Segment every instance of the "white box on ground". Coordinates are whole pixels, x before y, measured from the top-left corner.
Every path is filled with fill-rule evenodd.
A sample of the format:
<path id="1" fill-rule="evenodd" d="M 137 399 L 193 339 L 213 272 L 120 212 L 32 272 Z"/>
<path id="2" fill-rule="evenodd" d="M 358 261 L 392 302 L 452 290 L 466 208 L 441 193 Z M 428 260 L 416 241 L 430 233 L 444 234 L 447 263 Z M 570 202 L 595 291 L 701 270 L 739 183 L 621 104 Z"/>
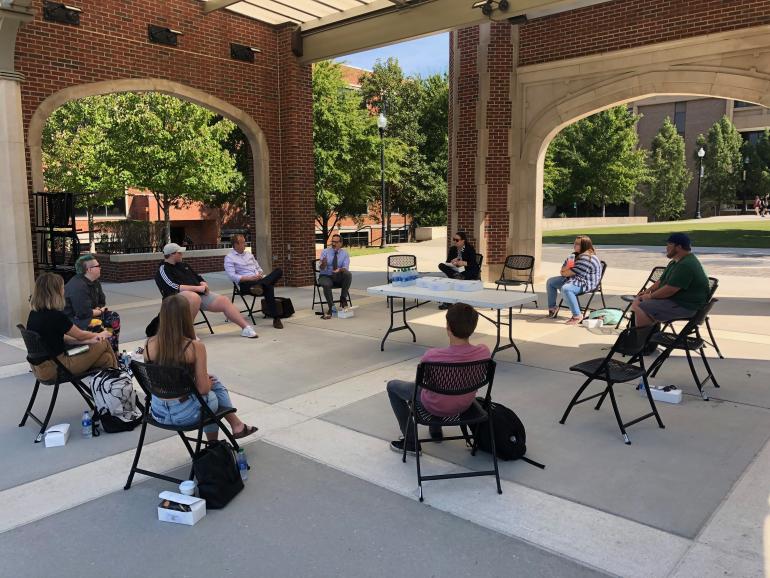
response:
<path id="1" fill-rule="evenodd" d="M 654 400 L 668 403 L 677 404 L 682 402 L 682 390 L 679 389 L 672 385 L 658 385 L 650 383 L 651 392 Z M 640 395 L 646 397 L 646 393 L 643 388 L 639 388 Z"/>
<path id="2" fill-rule="evenodd" d="M 158 519 L 161 521 L 177 523 L 188 525 L 193 525 L 206 515 L 206 503 L 203 499 L 178 493 L 167 491 L 159 493 L 160 500 L 166 500 L 189 506 L 191 511 L 185 512 L 164 508 L 160 504 L 158 507 Z"/>
<path id="3" fill-rule="evenodd" d="M 351 306 L 347 308 L 343 309 L 338 309 L 337 313 L 337 317 L 342 319 L 346 318 L 350 318 L 354 317 L 354 310 Z"/>
<path id="4" fill-rule="evenodd" d="M 51 426 L 46 430 L 45 439 L 45 447 L 53 447 L 64 446 L 69 439 L 70 423 L 64 423 Z"/>

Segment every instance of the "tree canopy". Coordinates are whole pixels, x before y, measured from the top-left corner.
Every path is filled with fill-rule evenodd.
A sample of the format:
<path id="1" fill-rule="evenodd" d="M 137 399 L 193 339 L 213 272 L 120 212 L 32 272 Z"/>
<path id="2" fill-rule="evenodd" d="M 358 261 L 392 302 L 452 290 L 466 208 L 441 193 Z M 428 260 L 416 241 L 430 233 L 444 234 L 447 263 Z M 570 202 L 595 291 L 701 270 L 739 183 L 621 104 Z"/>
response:
<path id="1" fill-rule="evenodd" d="M 649 187 L 640 194 L 642 202 L 650 213 L 656 220 L 674 220 L 679 218 L 685 210 L 685 193 L 693 177 L 686 164 L 685 145 L 684 139 L 680 136 L 670 118 L 666 117 L 661 128 L 653 140 L 649 162 L 650 170 L 650 180 Z"/>
<path id="2" fill-rule="evenodd" d="M 743 140 L 741 135 L 727 116 L 724 116 L 709 129 L 707 136 L 699 135 L 697 140 L 696 155 L 699 148 L 703 147 L 706 153 L 703 159 L 703 175 L 701 184 L 702 198 L 707 202 L 713 204 L 716 214 L 718 214 L 722 204 L 734 203 L 737 198 L 737 191 L 742 182 L 743 170 L 743 157 L 742 152 Z"/>

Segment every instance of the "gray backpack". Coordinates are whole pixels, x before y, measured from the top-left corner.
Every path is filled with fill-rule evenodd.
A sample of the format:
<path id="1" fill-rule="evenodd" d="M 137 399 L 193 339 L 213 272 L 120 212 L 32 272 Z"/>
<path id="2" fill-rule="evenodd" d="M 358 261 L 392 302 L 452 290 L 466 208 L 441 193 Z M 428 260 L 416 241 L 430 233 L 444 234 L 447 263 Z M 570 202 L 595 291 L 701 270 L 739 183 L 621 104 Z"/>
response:
<path id="1" fill-rule="evenodd" d="M 91 387 L 96 409 L 95 413 L 101 422 L 102 426 L 107 433 L 113 433 L 132 430 L 141 422 L 141 411 L 137 406 L 137 397 L 134 387 L 132 378 L 125 370 L 110 368 L 104 368 L 92 378 Z"/>

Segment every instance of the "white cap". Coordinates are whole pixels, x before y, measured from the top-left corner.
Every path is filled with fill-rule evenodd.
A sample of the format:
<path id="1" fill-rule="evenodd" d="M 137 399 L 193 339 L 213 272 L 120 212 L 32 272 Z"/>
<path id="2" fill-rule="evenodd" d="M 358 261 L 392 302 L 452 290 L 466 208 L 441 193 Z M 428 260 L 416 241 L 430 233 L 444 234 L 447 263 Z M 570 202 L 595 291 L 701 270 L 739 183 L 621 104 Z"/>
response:
<path id="1" fill-rule="evenodd" d="M 163 248 L 163 253 L 165 257 L 167 257 L 175 253 L 180 253 L 186 251 L 186 247 L 181 246 L 175 243 L 167 243 Z"/>

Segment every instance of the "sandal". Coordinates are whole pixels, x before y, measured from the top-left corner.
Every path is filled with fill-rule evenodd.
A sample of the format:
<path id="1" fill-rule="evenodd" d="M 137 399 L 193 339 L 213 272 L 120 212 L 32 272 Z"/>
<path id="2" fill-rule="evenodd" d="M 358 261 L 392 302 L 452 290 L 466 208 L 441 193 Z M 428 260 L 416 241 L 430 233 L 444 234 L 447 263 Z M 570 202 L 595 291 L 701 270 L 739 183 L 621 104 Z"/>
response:
<path id="1" fill-rule="evenodd" d="M 579 325 L 582 321 L 584 316 L 580 315 L 576 317 L 572 317 L 571 319 L 567 320 L 565 324 L 570 325 Z"/>
<path id="2" fill-rule="evenodd" d="M 332 318 L 332 315 L 330 314 L 322 314 L 321 317 L 321 319 L 326 320 L 328 320 Z"/>
<path id="3" fill-rule="evenodd" d="M 237 433 L 233 432 L 233 439 L 240 439 L 246 437 L 255 433 L 259 430 L 257 427 L 244 424 L 243 429 Z"/>

